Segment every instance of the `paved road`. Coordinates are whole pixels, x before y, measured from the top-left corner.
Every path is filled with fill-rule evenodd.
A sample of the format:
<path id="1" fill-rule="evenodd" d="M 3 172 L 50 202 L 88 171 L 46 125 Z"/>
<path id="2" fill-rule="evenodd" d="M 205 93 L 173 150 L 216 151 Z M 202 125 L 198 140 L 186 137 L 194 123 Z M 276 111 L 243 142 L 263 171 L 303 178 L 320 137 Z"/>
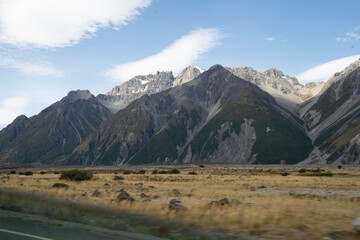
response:
<path id="1" fill-rule="evenodd" d="M 15 212 L 0 210 L 0 240 L 28 240 L 32 239 L 45 240 L 75 240 L 73 239 L 82 240 L 116 240 L 164 240 L 164 238 L 159 238 L 148 235 L 124 232 L 111 230 L 104 228 L 100 228 L 81 224 L 62 221 L 52 220 L 45 217 L 35 215 L 23 214 Z"/>

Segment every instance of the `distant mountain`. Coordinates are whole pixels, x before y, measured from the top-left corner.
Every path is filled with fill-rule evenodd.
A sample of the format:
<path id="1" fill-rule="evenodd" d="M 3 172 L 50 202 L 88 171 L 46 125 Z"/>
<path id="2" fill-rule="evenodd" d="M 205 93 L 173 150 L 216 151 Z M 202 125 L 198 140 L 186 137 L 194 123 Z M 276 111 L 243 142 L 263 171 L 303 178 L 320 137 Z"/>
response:
<path id="1" fill-rule="evenodd" d="M 167 89 L 172 87 L 175 80 L 173 76 L 172 72 L 158 72 L 155 74 L 151 74 L 143 76 L 137 76 L 129 80 L 118 86 L 115 86 L 111 91 L 104 95 L 102 94 L 98 95 L 97 97 L 101 103 L 105 106 L 113 113 L 114 113 L 121 109 L 125 108 L 128 104 L 144 95 L 149 94 L 153 94 Z"/>
<path id="2" fill-rule="evenodd" d="M 105 107 L 88 91 L 79 91 L 71 92 L 60 101 L 55 103 L 38 114 L 30 118 L 23 116 L 18 117 L 14 122 L 0 132 L 0 163 L 31 163 L 54 164 L 60 158 L 72 152 L 75 147 L 85 139 L 94 131 L 111 115 L 110 111 Z"/>
<path id="3" fill-rule="evenodd" d="M 319 162 L 331 164 L 360 164 L 360 60 L 357 60 L 343 71 L 336 74 L 327 81 L 320 95 L 316 96 L 300 106 L 299 111 L 300 117 L 304 120 L 310 136 L 316 146 L 313 152 L 306 162 Z"/>
<path id="4" fill-rule="evenodd" d="M 290 111 L 295 112 L 297 104 L 301 103 L 306 100 L 314 96 L 319 93 L 323 85 L 316 83 L 312 83 L 305 86 L 299 83 L 297 79 L 284 74 L 279 70 L 274 68 L 268 70 L 263 73 L 258 72 L 250 67 L 240 67 L 236 68 L 226 68 L 231 72 L 237 76 L 254 84 L 261 88 L 262 90 L 267 92 L 275 98 L 278 104 Z"/>
<path id="5" fill-rule="evenodd" d="M 224 163 L 279 163 L 283 161 L 290 163 L 296 163 L 306 158 L 312 149 L 312 144 L 302 128 L 302 123 L 300 119 L 280 107 L 271 96 L 248 81 L 242 80 L 221 66 L 215 65 L 192 81 L 152 95 L 145 95 L 118 112 L 101 125 L 92 135 L 77 147 L 72 155 L 65 164 L 100 165 L 129 164 L 189 162 Z"/>
<path id="6" fill-rule="evenodd" d="M 198 67 L 191 65 L 185 69 L 175 78 L 171 72 L 157 72 L 156 74 L 142 75 L 137 76 L 129 80 L 118 86 L 115 86 L 111 91 L 106 94 L 101 94 L 97 96 L 100 102 L 105 106 L 113 113 L 115 113 L 120 110 L 124 108 L 133 101 L 139 98 L 144 95 L 148 95 L 157 93 L 168 89 L 174 86 L 182 84 L 190 81 L 200 75 L 200 73 L 204 71 Z"/>

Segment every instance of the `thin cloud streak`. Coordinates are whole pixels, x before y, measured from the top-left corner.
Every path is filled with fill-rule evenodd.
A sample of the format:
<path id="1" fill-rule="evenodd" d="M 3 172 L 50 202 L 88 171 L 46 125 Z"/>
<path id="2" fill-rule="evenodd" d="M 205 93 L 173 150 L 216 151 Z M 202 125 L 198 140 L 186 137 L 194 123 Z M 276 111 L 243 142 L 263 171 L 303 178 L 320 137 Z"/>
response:
<path id="1" fill-rule="evenodd" d="M 25 62 L 8 57 L 3 57 L 1 58 L 0 59 L 0 66 L 3 67 L 11 69 L 20 73 L 24 75 L 31 76 L 41 76 L 60 77 L 64 77 L 65 74 L 62 70 L 58 69 L 49 63 L 47 62 L 38 62 L 40 63 L 32 62 Z"/>
<path id="2" fill-rule="evenodd" d="M 203 54 L 207 52 L 211 49 L 219 45 L 223 35 L 217 28 L 209 28 L 205 29 L 200 29 L 193 31 L 179 39 L 159 53 L 137 61 L 121 64 L 112 68 L 106 72 L 106 76 L 115 80 L 115 81 L 122 82 L 128 80 L 137 75 L 144 75 L 154 73 L 157 71 L 172 71 L 176 74 L 189 65 L 193 64 Z"/>
<path id="3" fill-rule="evenodd" d="M 343 70 L 349 65 L 360 58 L 360 55 L 353 55 L 355 56 L 351 56 L 338 59 L 324 63 L 309 69 L 302 73 L 297 76 L 298 80 L 303 84 L 310 82 L 317 82 L 326 81 L 335 74 L 335 73 Z"/>

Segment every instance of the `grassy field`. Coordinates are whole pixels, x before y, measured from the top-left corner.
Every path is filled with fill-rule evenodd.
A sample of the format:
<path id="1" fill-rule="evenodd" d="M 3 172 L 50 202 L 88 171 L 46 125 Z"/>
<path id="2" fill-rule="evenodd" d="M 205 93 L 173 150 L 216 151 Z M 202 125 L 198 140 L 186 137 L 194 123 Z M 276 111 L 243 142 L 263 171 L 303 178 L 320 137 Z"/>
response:
<path id="1" fill-rule="evenodd" d="M 146 173 L 137 174 L 140 169 L 104 168 L 90 168 L 85 170 L 93 172 L 93 180 L 83 181 L 60 180 L 59 169 L 16 169 L 16 174 L 9 169 L 3 170 L 0 176 L 0 185 L 3 190 L 15 190 L 23 192 L 40 194 L 45 197 L 55 197 L 59 200 L 80 206 L 93 206 L 106 207 L 107 211 L 118 211 L 131 215 L 144 216 L 164 222 L 168 221 L 179 222 L 192 228 L 208 231 L 227 233 L 227 236 L 254 236 L 269 239 L 322 239 L 327 236 L 333 239 L 358 239 L 352 224 L 355 218 L 360 216 L 360 168 L 310 168 L 302 169 L 298 167 L 266 167 L 206 166 L 202 168 L 198 166 L 190 166 L 182 167 L 178 166 L 179 174 L 159 174 L 159 171 L 169 170 L 162 167 L 152 167 L 142 168 Z M 169 201 L 175 198 L 180 200 L 188 210 L 178 211 L 169 210 Z M 10 199 L 0 195 L 0 202 L 1 206 L 18 205 L 25 205 L 26 198 L 9 203 Z M 124 189 L 135 201 L 124 201 L 120 202 L 116 200 L 120 189 Z M 30 211 L 51 216 L 60 214 L 51 211 L 44 213 L 45 207 L 41 203 Z M 72 211 L 62 214 L 71 220 L 80 221 L 82 214 Z M 66 189 L 53 187 L 53 183 L 64 183 L 70 186 Z M 162 235 L 177 239 L 165 229 Z M 18 175 L 22 171 L 32 171 L 33 175 Z M 158 173 L 152 174 L 156 168 Z M 218 201 L 224 198 L 228 200 Z"/>

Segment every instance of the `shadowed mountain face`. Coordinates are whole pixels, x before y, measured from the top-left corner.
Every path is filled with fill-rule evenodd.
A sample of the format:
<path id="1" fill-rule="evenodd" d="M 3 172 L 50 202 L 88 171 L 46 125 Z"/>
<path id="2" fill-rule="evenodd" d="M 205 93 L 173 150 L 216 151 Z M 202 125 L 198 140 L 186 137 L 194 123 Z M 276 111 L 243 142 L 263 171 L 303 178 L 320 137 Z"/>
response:
<path id="1" fill-rule="evenodd" d="M 310 135 L 318 149 L 318 153 L 311 155 L 307 162 L 315 161 L 319 161 L 330 164 L 360 164 L 360 59 L 352 64 L 343 71 L 334 75 L 326 84 L 322 94 L 312 99 L 302 106 L 299 111 L 300 115 L 305 122 Z"/>
<path id="2" fill-rule="evenodd" d="M 101 125 L 93 134 L 76 148 L 72 155 L 64 164 L 100 165 L 178 162 L 247 163 L 279 163 L 283 160 L 288 163 L 296 163 L 306 158 L 312 148 L 311 142 L 302 129 L 300 120 L 279 106 L 271 96 L 249 82 L 238 78 L 220 65 L 215 65 L 196 79 L 184 84 L 150 96 L 145 95 L 118 112 Z"/>
<path id="3" fill-rule="evenodd" d="M 30 118 L 23 116 L 18 117 L 14 122 L 0 132 L 0 163 L 33 163 L 54 164 L 56 160 L 68 154 L 91 133 L 97 129 L 101 123 L 107 119 L 111 115 L 109 110 L 101 104 L 98 101 L 89 91 L 72 91 L 60 101 L 43 110 L 41 113 Z"/>

